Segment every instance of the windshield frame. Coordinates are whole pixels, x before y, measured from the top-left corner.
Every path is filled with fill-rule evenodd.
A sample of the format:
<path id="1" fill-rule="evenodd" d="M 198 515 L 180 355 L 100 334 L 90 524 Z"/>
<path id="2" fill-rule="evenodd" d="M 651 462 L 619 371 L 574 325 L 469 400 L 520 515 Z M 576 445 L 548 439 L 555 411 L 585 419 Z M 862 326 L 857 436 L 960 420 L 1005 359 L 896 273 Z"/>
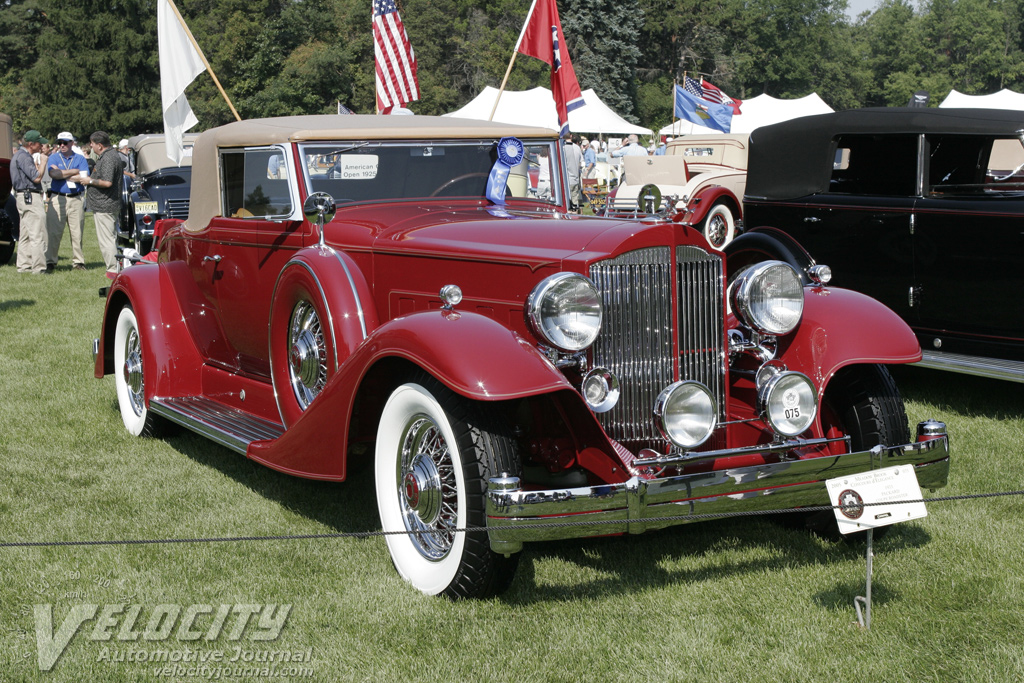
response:
<path id="1" fill-rule="evenodd" d="M 565 176 L 564 161 L 553 153 L 561 148 L 560 140 L 552 138 L 527 138 L 522 140 L 527 152 L 526 196 L 506 196 L 506 201 L 511 205 L 525 204 L 541 205 L 547 208 L 564 209 L 567 183 Z M 361 155 L 372 156 L 375 150 L 398 148 L 444 148 L 482 146 L 496 147 L 498 139 L 451 139 L 435 140 L 415 139 L 393 140 L 322 140 L 297 143 L 297 153 L 301 163 L 304 187 L 307 195 L 323 188 L 314 188 L 313 180 L 318 180 L 321 186 L 326 179 L 336 184 L 342 182 L 340 178 L 315 178 L 310 162 L 313 158 L 327 156 L 323 149 L 339 155 Z M 417 201 L 486 201 L 484 193 L 459 195 L 375 197 L 347 201 L 342 191 L 335 198 L 340 207 L 357 204 Z M 540 175 L 532 160 L 533 154 L 538 154 L 542 149 L 547 149 L 552 162 L 550 168 L 550 199 L 543 199 L 536 195 L 536 186 Z M 446 181 L 438 179 L 437 188 L 443 187 Z M 521 167 L 518 174 L 521 183 L 524 171 Z M 488 173 L 494 164 L 487 164 Z M 319 168 L 324 168 L 322 161 Z"/>

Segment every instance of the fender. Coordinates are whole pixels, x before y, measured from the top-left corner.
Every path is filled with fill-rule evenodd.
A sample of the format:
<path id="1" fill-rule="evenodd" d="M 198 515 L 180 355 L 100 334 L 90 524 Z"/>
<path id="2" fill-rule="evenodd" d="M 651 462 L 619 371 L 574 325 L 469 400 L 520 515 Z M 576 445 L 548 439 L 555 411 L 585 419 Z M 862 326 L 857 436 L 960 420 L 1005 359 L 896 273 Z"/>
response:
<path id="1" fill-rule="evenodd" d="M 152 396 L 185 396 L 201 394 L 201 375 L 198 369 L 203 366 L 203 359 L 185 323 L 185 316 L 176 294 L 178 290 L 173 281 L 167 264 L 155 265 L 142 264 L 131 267 L 120 273 L 112 285 L 106 302 L 94 375 L 99 378 L 119 370 L 113 367 L 114 327 L 121 308 L 131 303 L 143 337 L 143 362 L 147 404 Z M 156 348 L 167 349 L 168 353 L 154 354 Z"/>
<path id="2" fill-rule="evenodd" d="M 358 267 L 347 253 L 320 246 L 299 250 L 282 268 L 275 283 L 270 307 L 269 346 L 270 369 L 276 403 L 282 423 L 290 428 L 300 420 L 308 407 L 290 387 L 293 357 L 289 328 L 296 307 L 302 302 L 312 306 L 322 326 L 326 369 L 326 382 L 330 382 L 354 351 L 379 324 L 369 288 Z"/>
<path id="3" fill-rule="evenodd" d="M 752 264 L 767 260 L 781 260 L 792 266 L 800 276 L 803 284 L 808 287 L 813 284 L 807 273 L 811 266 L 816 265 L 815 261 L 799 243 L 786 233 L 771 227 L 758 227 L 738 236 L 724 247 L 729 282 L 740 269 Z"/>
<path id="4" fill-rule="evenodd" d="M 333 319 L 333 327 L 337 342 L 336 355 L 336 366 L 340 366 L 380 323 L 370 289 L 359 267 L 347 253 L 328 247 L 308 247 L 297 252 L 282 270 L 302 264 L 307 267 L 321 286 Z M 275 285 L 275 299 L 278 293 Z"/>
<path id="5" fill-rule="evenodd" d="M 918 362 L 922 355 L 918 341 L 908 325 L 892 311 L 878 301 L 860 293 L 840 288 L 806 287 L 803 319 L 796 330 L 785 339 L 780 339 L 780 357 L 791 369 L 802 371 L 810 377 L 822 391 L 838 370 L 846 366 L 856 364 L 900 364 Z"/>
<path id="6" fill-rule="evenodd" d="M 720 201 L 727 203 L 738 219 L 741 217 L 741 205 L 737 200 L 734 194 L 726 187 L 719 185 L 711 185 L 701 189 L 689 200 L 687 207 L 690 211 L 689 215 L 685 217 L 685 222 L 694 225 L 700 224 L 705 218 L 714 204 Z"/>
<path id="7" fill-rule="evenodd" d="M 403 359 L 423 369 L 457 393 L 473 400 L 496 401 L 538 395 L 572 388 L 566 379 L 530 342 L 496 321 L 476 313 L 435 310 L 415 313 L 389 321 L 375 329 L 330 379 L 320 395 L 285 434 L 275 441 L 254 442 L 249 446 L 248 457 L 285 472 L 321 479 L 343 480 L 346 472 L 346 449 L 355 399 L 366 376 L 375 365 L 389 359 Z"/>

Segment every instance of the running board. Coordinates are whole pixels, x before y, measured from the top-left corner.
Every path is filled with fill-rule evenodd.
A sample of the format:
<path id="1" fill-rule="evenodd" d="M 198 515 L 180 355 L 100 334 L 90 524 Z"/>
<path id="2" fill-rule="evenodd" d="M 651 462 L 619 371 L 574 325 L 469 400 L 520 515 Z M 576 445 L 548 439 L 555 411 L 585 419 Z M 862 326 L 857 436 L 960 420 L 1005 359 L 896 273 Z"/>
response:
<path id="1" fill-rule="evenodd" d="M 915 364 L 916 366 L 949 371 L 1016 382 L 1024 382 L 1024 362 L 1018 361 L 955 354 L 923 350 L 922 355 L 922 360 Z"/>
<path id="2" fill-rule="evenodd" d="M 217 443 L 245 455 L 251 442 L 276 439 L 284 433 L 284 428 L 279 424 L 262 419 L 205 397 L 176 397 L 174 398 L 155 398 L 150 400 L 150 409 L 155 414 L 208 438 Z"/>

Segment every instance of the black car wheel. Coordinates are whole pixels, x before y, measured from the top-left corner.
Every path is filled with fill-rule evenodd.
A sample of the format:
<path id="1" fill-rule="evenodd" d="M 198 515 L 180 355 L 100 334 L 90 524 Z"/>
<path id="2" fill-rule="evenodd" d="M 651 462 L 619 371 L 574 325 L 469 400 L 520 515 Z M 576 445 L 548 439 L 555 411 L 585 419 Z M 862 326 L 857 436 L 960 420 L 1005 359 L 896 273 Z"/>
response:
<path id="1" fill-rule="evenodd" d="M 822 431 L 826 437 L 850 436 L 852 452 L 863 451 L 880 444 L 890 446 L 910 442 L 910 434 L 903 400 L 891 375 L 885 366 L 872 364 L 848 366 L 839 371 L 827 387 L 821 410 Z M 828 537 L 840 536 L 834 512 L 830 510 L 808 515 L 804 520 L 807 527 Z M 865 531 L 843 536 L 844 540 L 857 541 L 865 537 Z M 891 527 L 885 526 L 874 530 L 875 539 L 883 536 Z M 844 452 L 841 442 L 836 453 Z"/>
<path id="2" fill-rule="evenodd" d="M 14 253 L 18 237 L 18 218 L 16 202 L 12 194 L 7 200 L 4 207 L 0 209 L 0 266 L 10 263 L 11 258 Z"/>

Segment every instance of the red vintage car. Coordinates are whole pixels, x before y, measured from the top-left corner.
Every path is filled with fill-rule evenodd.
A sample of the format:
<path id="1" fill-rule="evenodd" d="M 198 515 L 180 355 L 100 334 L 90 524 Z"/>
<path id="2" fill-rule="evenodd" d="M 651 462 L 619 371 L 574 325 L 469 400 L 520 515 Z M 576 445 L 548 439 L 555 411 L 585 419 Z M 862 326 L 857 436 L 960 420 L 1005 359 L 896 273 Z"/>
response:
<path id="1" fill-rule="evenodd" d="M 640 532 L 679 523 L 687 513 L 788 508 L 828 503 L 824 480 L 892 464 L 914 464 L 922 487 L 935 489 L 946 483 L 949 451 L 943 423 L 923 422 L 911 440 L 902 401 L 885 365 L 920 360 L 920 350 L 910 329 L 890 311 L 865 295 L 826 286 L 826 269 L 793 247 L 789 260 L 758 258 L 758 243 L 736 239 L 736 270 L 694 228 L 657 215 L 638 221 L 570 215 L 559 140 L 549 131 L 487 122 L 414 116 L 321 116 L 244 121 L 206 131 L 195 141 L 189 218 L 162 222 L 157 261 L 127 266 L 110 287 L 97 348 L 95 376 L 113 375 L 124 425 L 137 436 L 174 422 L 281 472 L 339 482 L 357 460 L 372 460 L 381 523 L 396 569 L 421 592 L 458 597 L 493 595 L 509 585 L 524 541 Z M 531 157 L 550 162 L 551 197 L 531 197 L 527 177 Z"/>

